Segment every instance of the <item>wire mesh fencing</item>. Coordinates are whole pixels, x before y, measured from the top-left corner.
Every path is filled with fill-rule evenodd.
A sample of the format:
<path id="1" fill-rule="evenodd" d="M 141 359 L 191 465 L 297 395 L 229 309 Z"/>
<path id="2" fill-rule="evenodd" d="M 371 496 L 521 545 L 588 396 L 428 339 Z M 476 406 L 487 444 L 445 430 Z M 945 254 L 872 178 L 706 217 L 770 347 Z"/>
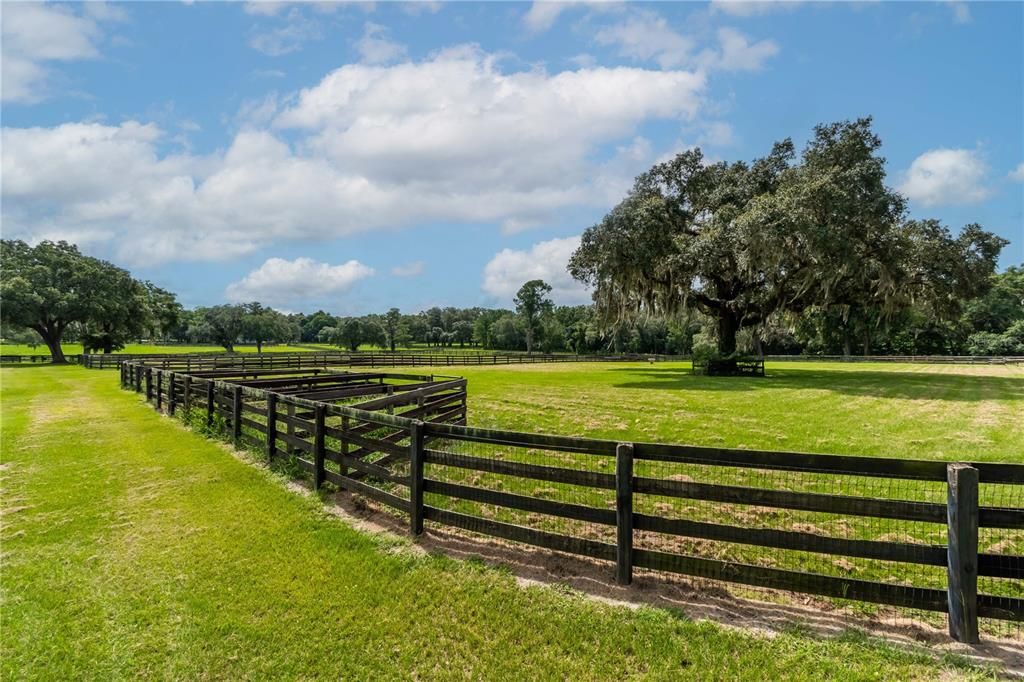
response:
<path id="1" fill-rule="evenodd" d="M 371 507 L 408 516 L 412 533 L 421 532 L 423 522 L 608 562 L 608 577 L 627 584 L 634 573 L 684 581 L 695 589 L 827 612 L 855 624 L 911 625 L 934 632 L 946 628 L 969 641 L 975 627 L 983 636 L 1021 639 L 1024 616 L 1024 465 L 999 464 L 960 465 L 931 461 L 752 451 L 607 441 L 466 427 L 466 381 L 451 377 L 394 375 L 390 386 L 380 374 L 312 375 L 278 369 L 261 379 L 248 370 L 231 380 L 229 369 L 196 376 L 148 367 L 122 369 L 122 385 L 145 393 L 158 409 L 182 411 L 186 418 L 312 478 L 316 488 L 328 482 L 368 500 Z M 954 485 L 953 470 L 970 473 Z"/>

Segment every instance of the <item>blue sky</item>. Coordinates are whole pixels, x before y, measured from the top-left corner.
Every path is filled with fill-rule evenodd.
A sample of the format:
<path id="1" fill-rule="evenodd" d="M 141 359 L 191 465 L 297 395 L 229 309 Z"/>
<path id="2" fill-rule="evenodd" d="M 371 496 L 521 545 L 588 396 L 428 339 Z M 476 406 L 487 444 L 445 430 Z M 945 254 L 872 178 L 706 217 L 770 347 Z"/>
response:
<path id="1" fill-rule="evenodd" d="M 409 312 L 434 305 L 507 305 L 521 282 L 539 276 L 553 283 L 558 303 L 586 302 L 588 296 L 563 270 L 579 234 L 621 199 L 636 174 L 675 152 L 698 144 L 711 159 L 752 159 L 767 152 L 775 140 L 791 137 L 801 146 L 817 123 L 873 115 L 893 185 L 908 195 L 912 216 L 939 218 L 954 230 L 975 221 L 1011 240 L 1000 265 L 1024 263 L 1024 3 L 473 3 L 155 3 L 3 4 L 2 211 L 4 237 L 30 239 L 65 238 L 175 292 L 189 306 L 258 299 L 288 311 L 374 312 L 396 305 Z"/>

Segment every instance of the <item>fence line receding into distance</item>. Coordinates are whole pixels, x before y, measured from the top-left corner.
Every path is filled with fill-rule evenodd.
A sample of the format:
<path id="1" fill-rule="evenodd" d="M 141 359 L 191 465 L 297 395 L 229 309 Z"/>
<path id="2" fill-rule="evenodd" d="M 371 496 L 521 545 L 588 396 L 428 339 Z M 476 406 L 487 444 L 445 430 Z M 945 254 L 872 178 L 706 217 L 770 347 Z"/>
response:
<path id="1" fill-rule="evenodd" d="M 636 571 L 666 572 L 753 587 L 816 595 L 828 606 L 870 612 L 877 604 L 948 616 L 949 633 L 960 641 L 977 641 L 979 631 L 1019 633 L 1024 609 L 1024 464 L 968 463 L 745 450 L 626 442 L 468 427 L 465 380 L 460 378 L 300 367 L 206 367 L 184 371 L 138 361 L 121 364 L 121 385 L 144 393 L 156 408 L 172 413 L 184 410 L 190 421 L 231 436 L 236 443 L 264 451 L 269 462 L 287 461 L 311 475 L 317 488 L 327 482 L 408 515 L 411 532 L 419 535 L 427 522 L 614 563 L 617 582 L 630 583 Z"/>

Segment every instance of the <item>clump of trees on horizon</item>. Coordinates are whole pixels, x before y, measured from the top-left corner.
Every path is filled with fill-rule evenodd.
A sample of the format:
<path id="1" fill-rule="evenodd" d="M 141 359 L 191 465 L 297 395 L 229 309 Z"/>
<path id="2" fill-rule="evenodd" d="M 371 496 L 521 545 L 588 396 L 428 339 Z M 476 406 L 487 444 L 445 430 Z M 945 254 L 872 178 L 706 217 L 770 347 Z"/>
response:
<path id="1" fill-rule="evenodd" d="M 798 159 L 791 139 L 777 143 L 768 155 L 753 162 L 707 163 L 699 149 L 688 150 L 640 175 L 625 199 L 585 233 L 567 268 L 573 276 L 595 289 L 592 306 L 557 306 L 550 298 L 552 288 L 540 279 L 524 283 L 514 299 L 515 309 L 437 307 L 407 315 L 395 307 L 382 314 L 340 317 L 327 312 L 284 314 L 258 302 L 183 309 L 174 295 L 107 262 L 81 254 L 74 245 L 44 241 L 35 246 L 5 239 L 0 246 L 0 330 L 5 341 L 44 341 L 56 362 L 64 361 L 60 341 L 81 341 L 87 350 L 111 352 L 136 339 L 219 345 L 230 351 L 239 343 L 315 343 L 345 348 L 474 347 L 532 352 L 702 354 L 915 354 L 1024 355 L 1024 266 L 996 273 L 997 258 L 1008 241 L 971 223 L 955 235 L 936 220 L 908 220 L 905 199 L 885 184 L 884 160 L 870 118 L 819 126 Z"/>

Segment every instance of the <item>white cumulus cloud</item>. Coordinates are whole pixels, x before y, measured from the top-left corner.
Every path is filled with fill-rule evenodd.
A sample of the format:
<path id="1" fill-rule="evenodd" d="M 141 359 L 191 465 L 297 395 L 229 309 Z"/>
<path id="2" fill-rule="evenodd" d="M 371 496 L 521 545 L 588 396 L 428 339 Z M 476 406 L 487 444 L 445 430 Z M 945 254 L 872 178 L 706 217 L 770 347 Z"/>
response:
<path id="1" fill-rule="evenodd" d="M 967 204 L 982 201 L 992 194 L 990 188 L 985 184 L 988 168 L 977 152 L 969 149 L 953 149 L 941 148 L 928 151 L 917 157 L 906 172 L 904 181 L 898 189 L 911 200 L 929 206 Z"/>
<path id="2" fill-rule="evenodd" d="M 282 241 L 322 241 L 373 230 L 394 229 L 439 221 L 504 224 L 509 230 L 549 223 L 562 211 L 581 206 L 606 206 L 628 188 L 630 180 L 654 161 L 648 144 L 636 143 L 638 126 L 653 119 L 691 123 L 703 108 L 704 75 L 684 70 L 664 71 L 635 68 L 592 68 L 550 73 L 541 69 L 505 71 L 496 57 L 471 46 L 440 52 L 423 61 L 384 66 L 349 64 L 326 75 L 319 83 L 284 101 L 270 96 L 246 118 L 227 148 L 206 155 L 169 151 L 168 135 L 154 124 L 129 120 L 120 124 L 69 123 L 48 127 L 2 129 L 2 216 L 6 236 L 31 239 L 62 234 L 89 235 L 92 242 L 108 243 L 113 256 L 133 266 L 179 260 L 225 260 Z M 620 149 L 610 160 L 602 152 Z"/>
<path id="3" fill-rule="evenodd" d="M 552 286 L 552 298 L 558 305 L 572 305 L 589 303 L 590 299 L 589 291 L 579 282 L 573 279 L 566 269 L 569 259 L 581 242 L 578 236 L 559 238 L 537 243 L 527 250 L 504 249 L 495 255 L 484 267 L 482 288 L 485 293 L 496 299 L 502 304 L 509 304 L 519 289 L 525 282 L 535 279 L 541 279 Z"/>
<path id="4" fill-rule="evenodd" d="M 238 302 L 260 301 L 266 304 L 284 306 L 293 309 L 299 308 L 304 301 L 317 300 L 346 293 L 357 282 L 375 274 L 373 269 L 353 259 L 337 266 L 301 257 L 293 260 L 271 258 L 240 280 L 226 287 L 225 296 L 229 301 Z"/>
<path id="5" fill-rule="evenodd" d="M 100 58 L 99 44 L 103 36 L 101 21 L 122 21 L 125 15 L 119 8 L 100 3 L 88 3 L 82 6 L 80 14 L 68 6 L 38 2 L 4 2 L 0 7 L 0 61 L 2 65 L 2 101 L 8 102 L 34 103 L 47 98 L 51 91 L 50 81 L 56 75 L 49 64 Z"/>
<path id="6" fill-rule="evenodd" d="M 1021 162 L 1014 170 L 1009 173 L 1009 179 L 1019 182 L 1024 182 L 1024 162 Z"/>

